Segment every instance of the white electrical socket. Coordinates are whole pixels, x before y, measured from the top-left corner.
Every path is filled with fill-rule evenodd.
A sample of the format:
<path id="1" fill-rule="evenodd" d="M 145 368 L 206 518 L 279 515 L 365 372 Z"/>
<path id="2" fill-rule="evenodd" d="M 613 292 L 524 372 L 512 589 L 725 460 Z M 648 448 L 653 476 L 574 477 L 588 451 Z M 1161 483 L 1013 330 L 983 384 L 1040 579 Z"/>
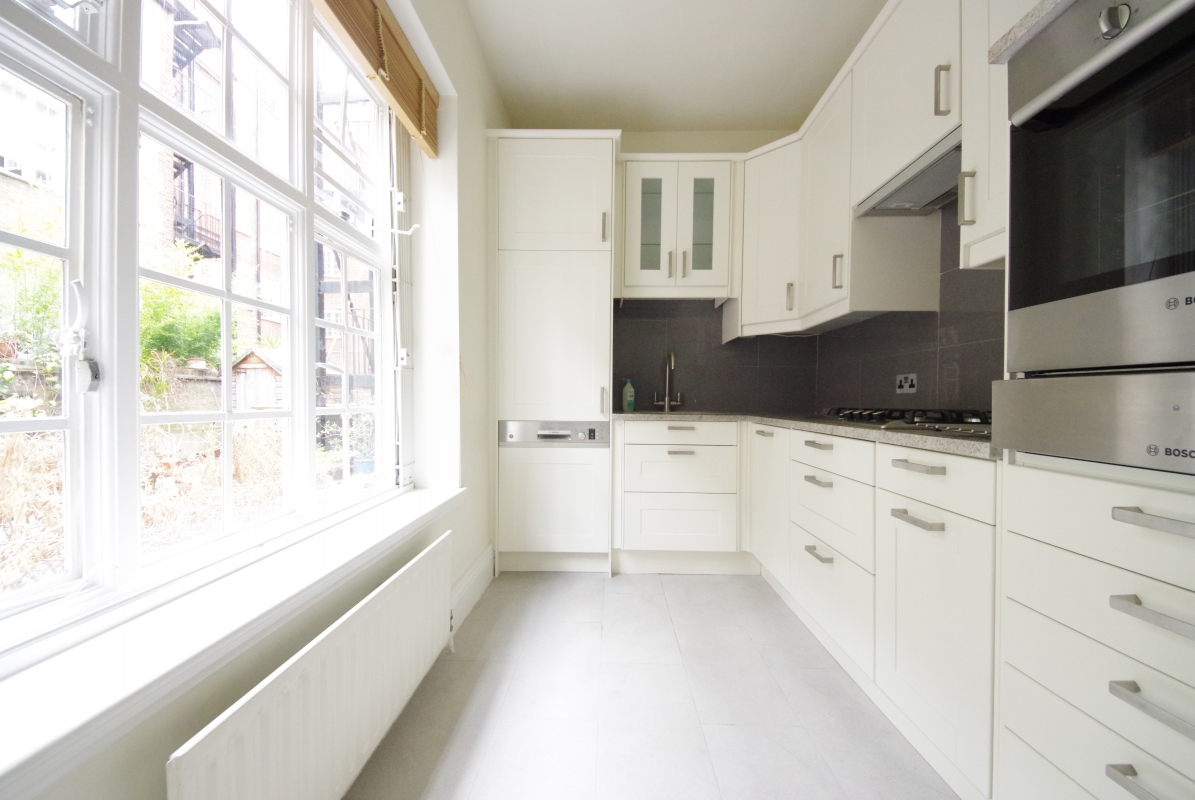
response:
<path id="1" fill-rule="evenodd" d="M 903 374 L 896 376 L 896 394 L 909 394 L 916 393 L 917 385 L 917 376 L 915 372 L 908 374 Z"/>

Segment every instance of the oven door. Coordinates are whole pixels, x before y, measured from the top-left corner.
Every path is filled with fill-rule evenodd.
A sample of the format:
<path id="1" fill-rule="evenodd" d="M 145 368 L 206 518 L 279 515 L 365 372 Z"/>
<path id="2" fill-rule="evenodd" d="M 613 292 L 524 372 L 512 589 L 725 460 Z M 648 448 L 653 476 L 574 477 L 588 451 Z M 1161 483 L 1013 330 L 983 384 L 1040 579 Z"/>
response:
<path id="1" fill-rule="evenodd" d="M 1014 373 L 1195 363 L 1195 36 L 1184 34 L 1141 45 L 1129 59 L 1122 58 L 1012 132 L 1010 216 L 1008 367 Z"/>

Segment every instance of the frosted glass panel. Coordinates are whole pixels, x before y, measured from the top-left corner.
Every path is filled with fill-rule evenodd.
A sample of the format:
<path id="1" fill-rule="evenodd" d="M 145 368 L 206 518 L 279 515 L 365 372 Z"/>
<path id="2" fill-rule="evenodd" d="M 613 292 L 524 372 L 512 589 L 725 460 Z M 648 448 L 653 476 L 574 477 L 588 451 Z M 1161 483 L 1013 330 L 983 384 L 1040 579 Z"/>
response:
<path id="1" fill-rule="evenodd" d="M 714 205 L 714 190 L 715 180 L 711 178 L 696 178 L 694 182 L 693 209 L 692 270 L 712 270 Z"/>
<path id="2" fill-rule="evenodd" d="M 641 203 L 640 270 L 659 270 L 661 263 L 662 192 L 662 178 L 643 178 L 641 184 Z"/>

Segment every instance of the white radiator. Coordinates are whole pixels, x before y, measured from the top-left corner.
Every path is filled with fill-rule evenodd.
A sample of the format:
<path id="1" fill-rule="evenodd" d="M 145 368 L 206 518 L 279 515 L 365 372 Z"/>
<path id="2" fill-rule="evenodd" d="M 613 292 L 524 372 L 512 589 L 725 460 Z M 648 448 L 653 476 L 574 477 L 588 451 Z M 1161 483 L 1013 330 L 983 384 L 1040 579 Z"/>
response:
<path id="1" fill-rule="evenodd" d="M 341 800 L 449 639 L 450 595 L 451 587 L 449 533 L 445 534 L 174 753 L 167 764 L 168 800 Z"/>

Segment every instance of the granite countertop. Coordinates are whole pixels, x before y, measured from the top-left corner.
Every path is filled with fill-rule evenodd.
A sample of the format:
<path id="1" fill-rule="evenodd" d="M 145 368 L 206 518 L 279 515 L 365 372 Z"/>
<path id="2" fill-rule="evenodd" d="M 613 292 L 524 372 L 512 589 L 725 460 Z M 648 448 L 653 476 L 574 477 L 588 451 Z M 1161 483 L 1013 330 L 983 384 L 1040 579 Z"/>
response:
<path id="1" fill-rule="evenodd" d="M 989 62 L 993 64 L 1005 64 L 1029 41 L 1051 23 L 1077 0 L 1040 0 L 1037 4 L 994 44 L 989 48 Z"/>
<path id="2" fill-rule="evenodd" d="M 988 438 L 970 435 L 932 432 L 916 432 L 884 430 L 873 424 L 832 421 L 823 416 L 797 415 L 768 416 L 748 414 L 718 413 L 653 412 L 613 413 L 613 419 L 628 421 L 697 421 L 750 422 L 829 435 L 833 435 L 983 459 L 998 460 L 1002 457 L 1001 449 L 993 447 Z"/>

